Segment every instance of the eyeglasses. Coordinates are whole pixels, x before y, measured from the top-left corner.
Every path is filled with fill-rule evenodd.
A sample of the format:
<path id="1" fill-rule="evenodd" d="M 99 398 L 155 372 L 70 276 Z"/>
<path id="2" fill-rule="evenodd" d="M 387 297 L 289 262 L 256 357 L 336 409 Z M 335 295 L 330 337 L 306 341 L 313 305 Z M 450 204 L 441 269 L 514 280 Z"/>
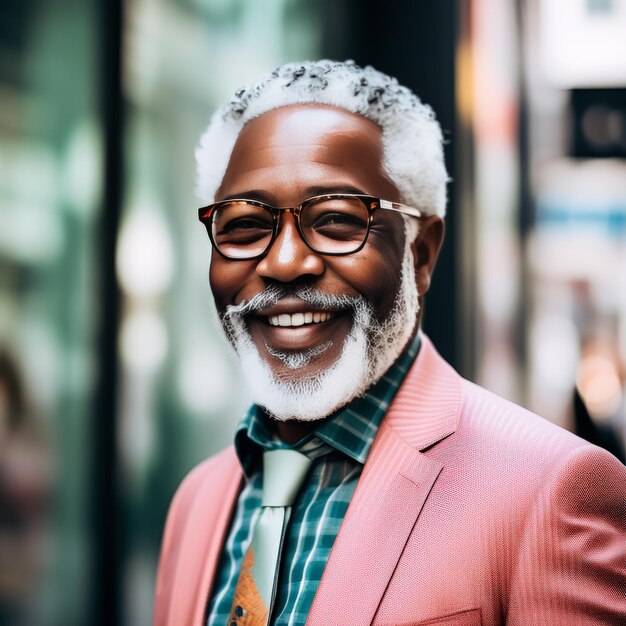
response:
<path id="1" fill-rule="evenodd" d="M 316 253 L 335 256 L 352 254 L 362 249 L 367 240 L 374 214 L 379 209 L 394 211 L 417 218 L 423 216 L 420 210 L 402 204 L 360 194 L 329 194 L 309 198 L 297 207 L 278 208 L 258 201 L 246 199 L 231 199 L 213 203 L 198 210 L 199 219 L 205 226 L 212 244 L 219 254 L 230 260 L 250 260 L 259 258 L 266 254 L 278 235 L 280 216 L 286 210 L 293 215 L 299 234 L 307 246 Z"/>

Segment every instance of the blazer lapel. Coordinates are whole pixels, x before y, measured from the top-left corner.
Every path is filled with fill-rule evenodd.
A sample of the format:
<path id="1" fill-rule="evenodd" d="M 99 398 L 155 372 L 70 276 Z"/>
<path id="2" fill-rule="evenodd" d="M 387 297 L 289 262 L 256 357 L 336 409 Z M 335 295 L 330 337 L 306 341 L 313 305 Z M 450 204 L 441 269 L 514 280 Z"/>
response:
<path id="1" fill-rule="evenodd" d="M 421 453 L 455 431 L 460 395 L 459 376 L 438 355 L 427 338 L 423 337 L 420 353 L 393 402 L 380 428 L 341 527 L 334 544 L 307 621 L 311 625 L 334 625 L 340 620 L 355 626 L 363 626 L 371 624 L 390 579 L 426 500 L 443 467 L 441 463 Z"/>
<path id="2" fill-rule="evenodd" d="M 367 463 L 336 539 L 309 615 L 308 623 L 316 625 L 334 625 L 340 622 L 358 626 L 370 625 L 382 597 L 425 500 L 441 469 L 440 464 L 417 453 L 384 424 L 376 443 L 370 454 L 373 459 Z"/>

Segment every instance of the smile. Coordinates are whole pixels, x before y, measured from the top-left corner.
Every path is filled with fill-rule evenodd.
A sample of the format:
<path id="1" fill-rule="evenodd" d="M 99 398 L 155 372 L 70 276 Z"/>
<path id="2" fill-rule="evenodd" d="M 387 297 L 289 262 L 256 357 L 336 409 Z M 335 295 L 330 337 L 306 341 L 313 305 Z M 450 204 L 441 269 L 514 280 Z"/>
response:
<path id="1" fill-rule="evenodd" d="M 317 324 L 328 321 L 332 317 L 332 313 L 321 311 L 306 311 L 308 312 L 284 313 L 277 315 L 268 316 L 268 322 L 270 326 L 291 327 L 297 327 L 309 324 Z"/>
<path id="2" fill-rule="evenodd" d="M 249 314 L 244 318 L 251 338 L 259 353 L 270 360 L 271 367 L 291 376 L 294 369 L 311 368 L 311 371 L 333 364 L 339 356 L 346 340 L 351 331 L 354 321 L 349 308 L 325 308 L 312 303 L 307 303 L 299 298 L 284 298 L 272 305 Z"/>

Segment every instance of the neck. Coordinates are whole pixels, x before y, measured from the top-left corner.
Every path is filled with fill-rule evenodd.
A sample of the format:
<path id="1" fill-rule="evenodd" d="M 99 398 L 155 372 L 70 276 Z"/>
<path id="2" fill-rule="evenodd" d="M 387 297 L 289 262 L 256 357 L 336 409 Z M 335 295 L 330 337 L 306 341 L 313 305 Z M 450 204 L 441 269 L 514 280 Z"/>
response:
<path id="1" fill-rule="evenodd" d="M 323 420 L 307 421 L 308 422 L 293 420 L 289 420 L 287 421 L 275 421 L 275 432 L 279 439 L 286 443 L 291 445 L 296 443 L 314 431 Z"/>

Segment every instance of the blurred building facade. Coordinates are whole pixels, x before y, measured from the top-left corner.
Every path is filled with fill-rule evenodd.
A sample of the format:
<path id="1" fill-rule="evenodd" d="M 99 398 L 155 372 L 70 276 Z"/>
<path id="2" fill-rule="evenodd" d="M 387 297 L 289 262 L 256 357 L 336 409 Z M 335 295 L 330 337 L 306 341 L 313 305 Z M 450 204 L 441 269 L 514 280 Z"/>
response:
<path id="1" fill-rule="evenodd" d="M 384 10 L 374 1 L 246 0 L 9 1 L 3 3 L 0 25 L 0 348 L 15 365 L 33 432 L 21 475 L 32 477 L 28 487 L 12 488 L 36 509 L 36 557 L 17 595 L 6 556 L 20 549 L 7 524 L 8 499 L 0 499 L 0 623 L 38 625 L 99 623 L 150 624 L 154 573 L 165 510 L 178 481 L 195 463 L 227 444 L 247 399 L 238 381 L 236 365 L 218 331 L 208 284 L 209 242 L 195 215 L 193 149 L 213 110 L 239 86 L 282 62 L 315 57 L 351 58 L 395 75 L 435 108 L 444 128 L 451 181 L 446 245 L 427 304 L 425 327 L 445 356 L 468 377 L 570 429 L 581 428 L 573 409 L 581 400 L 592 423 L 591 436 L 610 431 L 619 445 L 624 444 L 626 335 L 626 55 L 626 0 L 529 0 L 525 3 L 490 0 L 397 1 Z M 4 403 L 0 374 L 0 453 L 25 447 Z M 0 461 L 0 497 L 9 475 Z"/>

